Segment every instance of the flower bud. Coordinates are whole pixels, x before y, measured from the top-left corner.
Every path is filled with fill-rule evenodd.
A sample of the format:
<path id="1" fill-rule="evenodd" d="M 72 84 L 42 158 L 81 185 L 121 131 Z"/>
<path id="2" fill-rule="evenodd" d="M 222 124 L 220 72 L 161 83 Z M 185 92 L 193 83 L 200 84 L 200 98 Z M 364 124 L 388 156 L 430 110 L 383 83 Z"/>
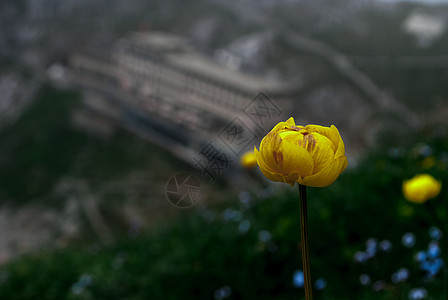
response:
<path id="1" fill-rule="evenodd" d="M 332 184 L 345 169 L 347 166 L 347 159 L 345 155 L 345 147 L 339 132 L 335 126 L 327 127 L 315 125 L 300 126 L 295 124 L 294 120 L 291 116 L 286 122 L 281 122 L 274 127 L 263 139 L 260 144 L 260 150 L 255 149 L 255 153 L 259 167 L 264 175 L 272 181 L 285 182 L 292 186 L 297 182 L 302 185 L 314 187 L 324 187 Z"/>

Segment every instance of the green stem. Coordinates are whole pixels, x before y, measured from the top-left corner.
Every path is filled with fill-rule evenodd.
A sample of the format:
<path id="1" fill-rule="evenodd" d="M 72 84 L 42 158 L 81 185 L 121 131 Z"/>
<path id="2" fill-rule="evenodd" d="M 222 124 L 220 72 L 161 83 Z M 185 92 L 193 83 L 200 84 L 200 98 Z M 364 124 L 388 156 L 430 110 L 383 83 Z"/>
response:
<path id="1" fill-rule="evenodd" d="M 299 184 L 300 209 L 301 229 L 301 243 L 302 257 L 304 278 L 305 298 L 307 300 L 312 300 L 312 289 L 311 285 L 310 264 L 309 257 L 308 234 L 308 230 L 307 209 L 306 186 Z"/>

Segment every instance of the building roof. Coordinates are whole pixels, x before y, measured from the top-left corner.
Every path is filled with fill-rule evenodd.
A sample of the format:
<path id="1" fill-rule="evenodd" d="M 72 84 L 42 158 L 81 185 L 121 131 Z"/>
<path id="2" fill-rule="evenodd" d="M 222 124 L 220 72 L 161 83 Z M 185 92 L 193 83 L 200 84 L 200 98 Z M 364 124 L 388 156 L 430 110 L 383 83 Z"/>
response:
<path id="1" fill-rule="evenodd" d="M 192 48 L 189 42 L 185 39 L 181 37 L 167 33 L 154 31 L 149 33 L 137 32 L 131 33 L 127 39 L 128 40 L 141 45 L 142 46 L 147 47 L 154 51 L 161 52 L 184 51 L 190 51 Z"/>

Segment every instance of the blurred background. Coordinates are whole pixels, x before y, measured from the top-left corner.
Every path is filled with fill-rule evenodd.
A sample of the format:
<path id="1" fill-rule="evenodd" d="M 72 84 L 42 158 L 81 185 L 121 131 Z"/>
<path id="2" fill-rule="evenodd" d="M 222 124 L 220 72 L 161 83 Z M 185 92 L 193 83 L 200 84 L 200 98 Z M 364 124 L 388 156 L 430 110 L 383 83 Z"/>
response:
<path id="1" fill-rule="evenodd" d="M 299 299 L 304 297 L 300 241 L 298 190 L 287 185 L 270 183 L 244 154 L 252 150 L 275 124 L 293 116 L 297 124 L 336 125 L 345 142 L 349 166 L 337 182 L 325 189 L 309 188 L 310 248 L 315 299 L 446 299 L 448 278 L 446 237 L 442 234 L 448 230 L 448 195 L 444 188 L 439 196 L 420 206 L 406 201 L 401 192 L 402 182 L 418 173 L 429 173 L 446 184 L 448 159 L 448 5 L 447 1 L 326 0 L 236 0 L 168 0 L 1 0 L 0 7 L 0 295 L 2 299 Z"/>

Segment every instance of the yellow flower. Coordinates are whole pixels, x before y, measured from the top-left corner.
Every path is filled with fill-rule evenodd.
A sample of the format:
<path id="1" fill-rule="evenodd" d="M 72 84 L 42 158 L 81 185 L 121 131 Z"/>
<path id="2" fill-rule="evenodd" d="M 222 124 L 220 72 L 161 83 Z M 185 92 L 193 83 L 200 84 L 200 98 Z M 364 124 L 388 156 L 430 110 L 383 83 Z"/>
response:
<path id="1" fill-rule="evenodd" d="M 284 182 L 292 186 L 297 182 L 300 184 L 313 187 L 323 187 L 332 184 L 345 169 L 347 166 L 347 159 L 345 155 L 345 147 L 337 128 L 333 125 L 329 127 L 314 125 L 300 126 L 295 124 L 294 120 L 291 116 L 286 122 L 280 122 L 262 139 L 259 152 L 255 147 L 255 154 L 257 158 L 257 162 L 261 170 L 266 177 L 273 181 Z"/>
<path id="2" fill-rule="evenodd" d="M 435 178 L 428 174 L 419 174 L 408 180 L 403 182 L 403 187 L 402 185 L 404 195 L 406 199 L 412 202 L 418 203 L 422 203 L 427 201 L 428 199 L 436 197 L 440 193 L 441 187 L 441 182 L 437 181 Z"/>
<path id="3" fill-rule="evenodd" d="M 257 160 L 255 155 L 253 151 L 249 151 L 245 153 L 244 153 L 240 159 L 240 165 L 246 168 L 250 169 L 257 165 Z"/>

